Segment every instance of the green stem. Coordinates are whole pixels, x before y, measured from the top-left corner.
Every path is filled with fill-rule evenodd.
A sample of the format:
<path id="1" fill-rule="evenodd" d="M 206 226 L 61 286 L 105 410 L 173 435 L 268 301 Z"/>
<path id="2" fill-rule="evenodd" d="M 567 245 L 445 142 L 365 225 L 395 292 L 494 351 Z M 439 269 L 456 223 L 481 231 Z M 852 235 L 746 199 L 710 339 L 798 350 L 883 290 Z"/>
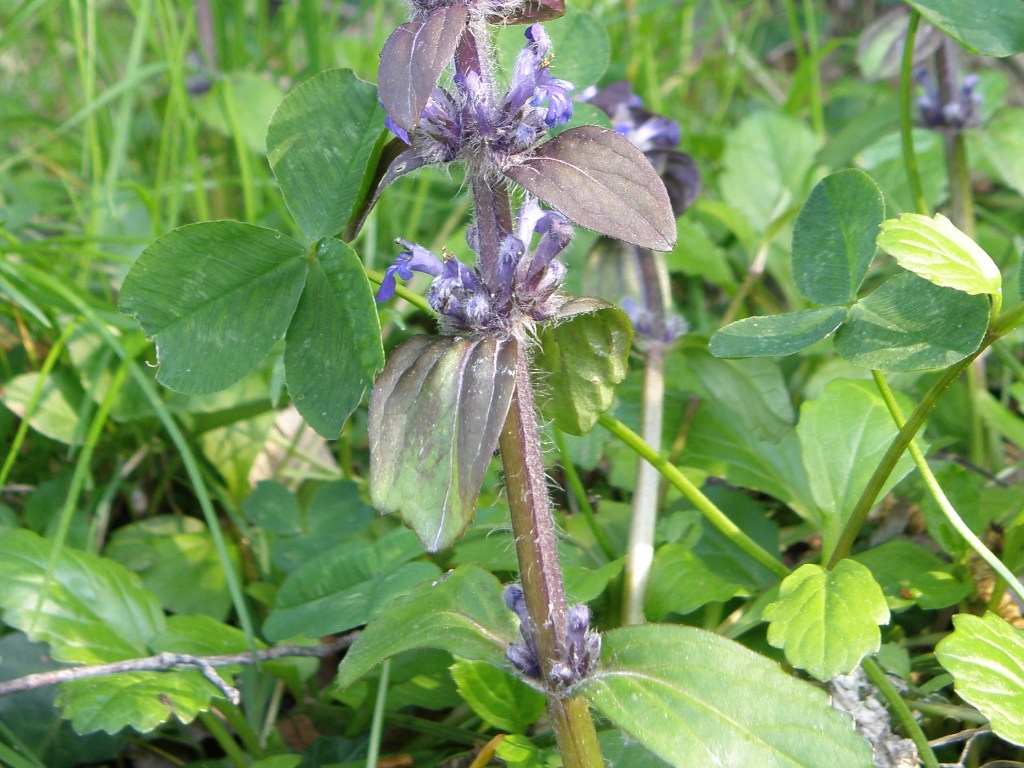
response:
<path id="1" fill-rule="evenodd" d="M 758 544 L 740 529 L 678 469 L 622 422 L 606 413 L 600 416 L 598 422 L 606 429 L 647 461 L 670 483 L 680 491 L 705 517 L 719 532 L 745 553 L 780 578 L 785 578 L 790 572 L 786 565 Z"/>
<path id="2" fill-rule="evenodd" d="M 231 735 L 226 727 L 216 715 L 210 712 L 201 712 L 198 717 L 202 724 L 222 749 L 227 757 L 235 768 L 246 768 L 250 765 L 250 761 Z"/>
<path id="3" fill-rule="evenodd" d="M 366 768 L 376 768 L 379 759 L 381 738 L 382 734 L 390 670 L 390 659 L 385 659 L 382 664 L 369 737 L 368 751 L 366 761 Z"/>
<path id="4" fill-rule="evenodd" d="M 923 426 L 928 417 L 946 391 L 966 368 L 993 343 L 1010 332 L 1024 321 L 1024 302 L 1002 314 L 991 323 L 989 331 L 977 351 L 947 369 L 926 394 L 899 431 L 869 480 L 856 504 L 828 561 L 828 569 L 832 568 L 842 559 L 848 555 L 881 490 L 893 469 L 912 439 Z"/>
<path id="5" fill-rule="evenodd" d="M 807 53 L 811 70 L 809 74 L 810 90 L 810 102 L 812 122 L 816 134 L 820 140 L 824 138 L 825 131 L 819 56 L 820 56 L 817 23 L 812 0 L 803 0 L 803 10 L 807 32 Z"/>
<path id="6" fill-rule="evenodd" d="M 525 349 L 520 347 L 516 370 L 516 383 L 509 411 L 499 441 L 507 495 L 523 590 L 532 628 L 543 679 L 549 681 L 553 665 L 566 657 L 568 646 L 568 611 L 557 553 L 557 538 L 547 490 L 547 483 L 537 427 L 537 418 Z M 595 730 L 586 701 L 581 697 L 562 699 L 555 693 L 549 693 L 548 700 L 553 725 L 565 768 L 599 768 L 603 765 Z"/>
<path id="7" fill-rule="evenodd" d="M 239 737 L 251 757 L 258 760 L 265 757 L 265 750 L 261 747 L 259 738 L 248 722 L 242 710 L 236 706 L 229 703 L 218 707 L 218 709 Z"/>
<path id="8" fill-rule="evenodd" d="M 904 46 L 899 90 L 901 131 L 904 166 L 911 195 L 918 213 L 928 215 L 929 211 L 922 185 L 913 139 L 913 108 L 911 95 L 913 80 L 913 62 L 916 35 L 921 16 L 917 10 L 911 10 Z"/>
<path id="9" fill-rule="evenodd" d="M 602 553 L 608 561 L 616 560 L 616 553 L 603 531 L 597 523 L 595 512 L 590 502 L 587 492 L 567 450 L 564 434 L 557 427 L 553 427 L 552 432 L 555 443 L 560 455 L 563 471 L 579 507 Z"/>
<path id="10" fill-rule="evenodd" d="M 911 440 L 907 446 L 926 485 L 947 520 L 982 560 L 1006 581 L 1008 587 L 1024 601 L 1024 586 L 1006 566 L 994 555 L 963 521 L 946 496 L 927 463 L 921 450 L 915 441 Z M 902 427 L 904 423 L 903 415 L 886 381 L 880 372 L 872 371 L 875 382 L 897 426 Z"/>
<path id="11" fill-rule="evenodd" d="M 49 351 L 38 374 L 37 382 L 34 387 L 22 418 L 3 465 L 0 469 L 0 487 L 5 485 L 29 429 L 30 422 L 35 415 L 49 376 L 58 361 L 68 339 L 79 326 L 79 321 L 75 320 L 67 324 Z"/>
<path id="12" fill-rule="evenodd" d="M 869 679 L 880 691 L 903 726 L 907 734 L 913 741 L 917 748 L 918 755 L 926 768 L 939 768 L 939 763 L 932 750 L 924 733 L 909 707 L 889 681 L 884 672 L 873 658 L 867 657 L 862 660 L 862 666 Z"/>

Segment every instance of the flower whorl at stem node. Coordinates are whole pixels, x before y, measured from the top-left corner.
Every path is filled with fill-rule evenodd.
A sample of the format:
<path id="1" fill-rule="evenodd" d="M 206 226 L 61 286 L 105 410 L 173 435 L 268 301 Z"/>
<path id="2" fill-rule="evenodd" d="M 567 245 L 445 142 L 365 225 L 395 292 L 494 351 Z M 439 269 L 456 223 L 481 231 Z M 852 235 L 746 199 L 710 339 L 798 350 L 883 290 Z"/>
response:
<path id="1" fill-rule="evenodd" d="M 573 114 L 573 105 L 568 93 L 575 87 L 570 83 L 552 76 L 549 69 L 553 59 L 550 39 L 540 24 L 533 24 L 524 31 L 527 43 L 517 57 L 508 91 L 500 101 L 495 102 L 489 91 L 491 85 L 476 71 L 458 72 L 453 76 L 454 94 L 439 86 L 434 88 L 415 129 L 411 131 L 403 130 L 390 117 L 386 118 L 386 126 L 429 164 L 444 164 L 460 158 L 477 162 L 486 170 L 498 171 L 508 165 L 511 157 L 529 151 L 542 141 L 551 127 L 568 122 Z"/>
<path id="2" fill-rule="evenodd" d="M 428 302 L 454 331 L 508 333 L 521 320 L 541 321 L 550 318 L 562 302 L 556 294 L 565 276 L 565 265 L 556 258 L 571 242 L 573 230 L 569 220 L 556 211 L 544 210 L 532 199 L 527 199 L 520 208 L 514 233 L 506 233 L 501 243 L 493 285 L 486 284 L 479 271 L 469 267 L 445 251 L 440 258 L 421 245 L 398 239 L 404 249 L 388 269 L 376 297 L 379 302 L 389 299 L 395 294 L 397 278 L 410 279 L 415 271 L 435 277 L 428 292 Z M 475 227 L 469 227 L 466 238 L 471 249 L 480 251 Z M 540 235 L 536 247 L 529 250 L 534 233 Z"/>
<path id="3" fill-rule="evenodd" d="M 554 659 L 545 681 L 538 654 L 534 628 L 527 610 L 524 593 L 518 585 L 511 585 L 506 588 L 504 595 L 507 607 L 519 617 L 522 643 L 514 643 L 506 650 L 506 659 L 525 677 L 534 681 L 545 683 L 556 691 L 565 691 L 584 679 L 595 669 L 600 659 L 601 635 L 589 627 L 591 615 L 589 608 L 584 604 L 575 604 L 568 611 L 566 647 L 561 651 L 562 658 Z"/>

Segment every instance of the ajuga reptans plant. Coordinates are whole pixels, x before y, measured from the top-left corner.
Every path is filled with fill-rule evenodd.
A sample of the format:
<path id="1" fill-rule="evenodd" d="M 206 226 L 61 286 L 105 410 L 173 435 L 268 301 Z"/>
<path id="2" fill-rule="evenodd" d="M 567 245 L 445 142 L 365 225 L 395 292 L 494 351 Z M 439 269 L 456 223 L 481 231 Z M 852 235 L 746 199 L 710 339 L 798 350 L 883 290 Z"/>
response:
<path id="1" fill-rule="evenodd" d="M 488 25 L 494 20 L 517 23 L 560 14 L 560 4 L 416 2 L 411 21 L 395 30 L 383 48 L 378 79 L 380 101 L 388 113 L 387 126 L 407 147 L 395 161 L 403 167 L 464 162 L 474 203 L 474 219 L 466 238 L 472 261 L 451 253 L 434 254 L 419 244 L 398 240 L 403 249 L 386 272 L 377 299 L 388 300 L 398 281 L 418 272 L 433 276 L 427 300 L 440 317 L 441 336 L 413 338 L 393 352 L 375 384 L 370 403 L 371 497 L 380 510 L 400 512 L 430 551 L 451 545 L 471 521 L 485 470 L 499 444 L 523 585 L 506 589 L 506 605 L 519 616 L 522 641 L 508 648 L 509 662 L 532 684 L 548 693 L 554 726 L 567 765 L 596 765 L 600 759 L 586 703 L 570 690 L 593 670 L 600 654 L 600 637 L 590 629 L 587 607 L 566 605 L 542 460 L 530 373 L 531 342 L 540 326 L 610 307 L 596 300 L 582 306 L 560 292 L 566 267 L 558 258 L 572 240 L 572 222 L 643 247 L 665 250 L 675 241 L 674 217 L 666 188 L 642 152 L 617 133 L 593 126 L 572 127 L 549 139 L 549 130 L 572 119 L 571 84 L 553 75 L 554 50 L 541 24 L 530 22 L 506 90 L 498 88 Z M 424 489 L 422 467 L 442 465 L 448 482 Z M 513 216 L 510 198 L 517 185 L 527 193 Z M 448 60 L 454 60 L 450 88 L 438 84 Z"/>

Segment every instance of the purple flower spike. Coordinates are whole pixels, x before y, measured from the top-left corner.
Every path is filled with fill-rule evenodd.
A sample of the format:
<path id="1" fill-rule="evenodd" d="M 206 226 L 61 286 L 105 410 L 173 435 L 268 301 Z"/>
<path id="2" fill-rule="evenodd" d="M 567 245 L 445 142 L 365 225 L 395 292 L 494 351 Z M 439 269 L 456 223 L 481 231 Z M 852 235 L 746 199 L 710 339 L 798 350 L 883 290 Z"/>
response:
<path id="1" fill-rule="evenodd" d="M 404 240 L 400 239 L 396 241 L 406 249 L 397 256 L 391 266 L 387 269 L 379 290 L 376 295 L 376 300 L 380 302 L 388 300 L 393 297 L 396 289 L 396 275 L 405 281 L 412 278 L 414 271 L 437 276 L 441 274 L 443 267 L 443 262 L 437 256 L 427 249 L 417 244 L 411 244 Z"/>
<path id="2" fill-rule="evenodd" d="M 533 107 L 541 107 L 546 101 L 548 105 L 543 120 L 548 127 L 567 122 L 572 116 L 573 106 L 568 94 L 575 87 L 570 83 L 552 76 L 548 70 L 550 65 L 551 41 L 541 25 L 535 24 L 528 27 L 525 32 L 528 43 L 517 57 L 509 91 L 504 104 L 507 113 L 514 114 L 528 104 Z"/>

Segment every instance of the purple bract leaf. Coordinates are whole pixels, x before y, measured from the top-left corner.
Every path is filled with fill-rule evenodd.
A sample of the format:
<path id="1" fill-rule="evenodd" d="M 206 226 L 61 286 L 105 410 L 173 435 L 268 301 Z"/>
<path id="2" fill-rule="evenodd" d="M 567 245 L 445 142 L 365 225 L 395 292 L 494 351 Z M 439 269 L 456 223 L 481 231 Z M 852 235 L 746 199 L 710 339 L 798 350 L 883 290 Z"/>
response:
<path id="1" fill-rule="evenodd" d="M 653 149 L 645 153 L 651 163 L 662 179 L 666 187 L 674 215 L 678 217 L 693 204 L 702 186 L 702 177 L 695 161 L 690 155 L 675 150 Z"/>
<path id="2" fill-rule="evenodd" d="M 495 449 L 511 401 L 517 356 L 517 341 L 510 339 L 414 336 L 392 352 L 372 391 L 369 415 L 370 455 L 370 495 L 373 503 L 381 512 L 400 512 L 404 521 L 416 532 L 426 549 L 432 552 L 452 546 L 473 519 L 483 477 Z"/>
<path id="3" fill-rule="evenodd" d="M 380 100 L 391 119 L 397 126 L 408 131 L 415 128 L 444 68 L 453 56 L 466 24 L 467 8 L 464 3 L 437 7 L 428 17 L 401 25 L 387 40 L 382 51 L 378 75 L 378 86 Z"/>
<path id="4" fill-rule="evenodd" d="M 504 172 L 506 176 L 580 225 L 599 233 L 654 250 L 667 251 L 673 247 L 676 236 L 675 220 L 665 185 L 642 152 L 617 133 L 594 126 L 583 126 L 565 131 L 539 147 L 533 156 L 513 162 Z"/>
<path id="5" fill-rule="evenodd" d="M 384 189 L 397 179 L 422 167 L 428 163 L 415 150 L 409 147 L 398 138 L 394 138 L 385 145 L 364 196 L 355 207 L 344 231 L 342 239 L 346 242 L 350 242 L 356 237 Z"/>

